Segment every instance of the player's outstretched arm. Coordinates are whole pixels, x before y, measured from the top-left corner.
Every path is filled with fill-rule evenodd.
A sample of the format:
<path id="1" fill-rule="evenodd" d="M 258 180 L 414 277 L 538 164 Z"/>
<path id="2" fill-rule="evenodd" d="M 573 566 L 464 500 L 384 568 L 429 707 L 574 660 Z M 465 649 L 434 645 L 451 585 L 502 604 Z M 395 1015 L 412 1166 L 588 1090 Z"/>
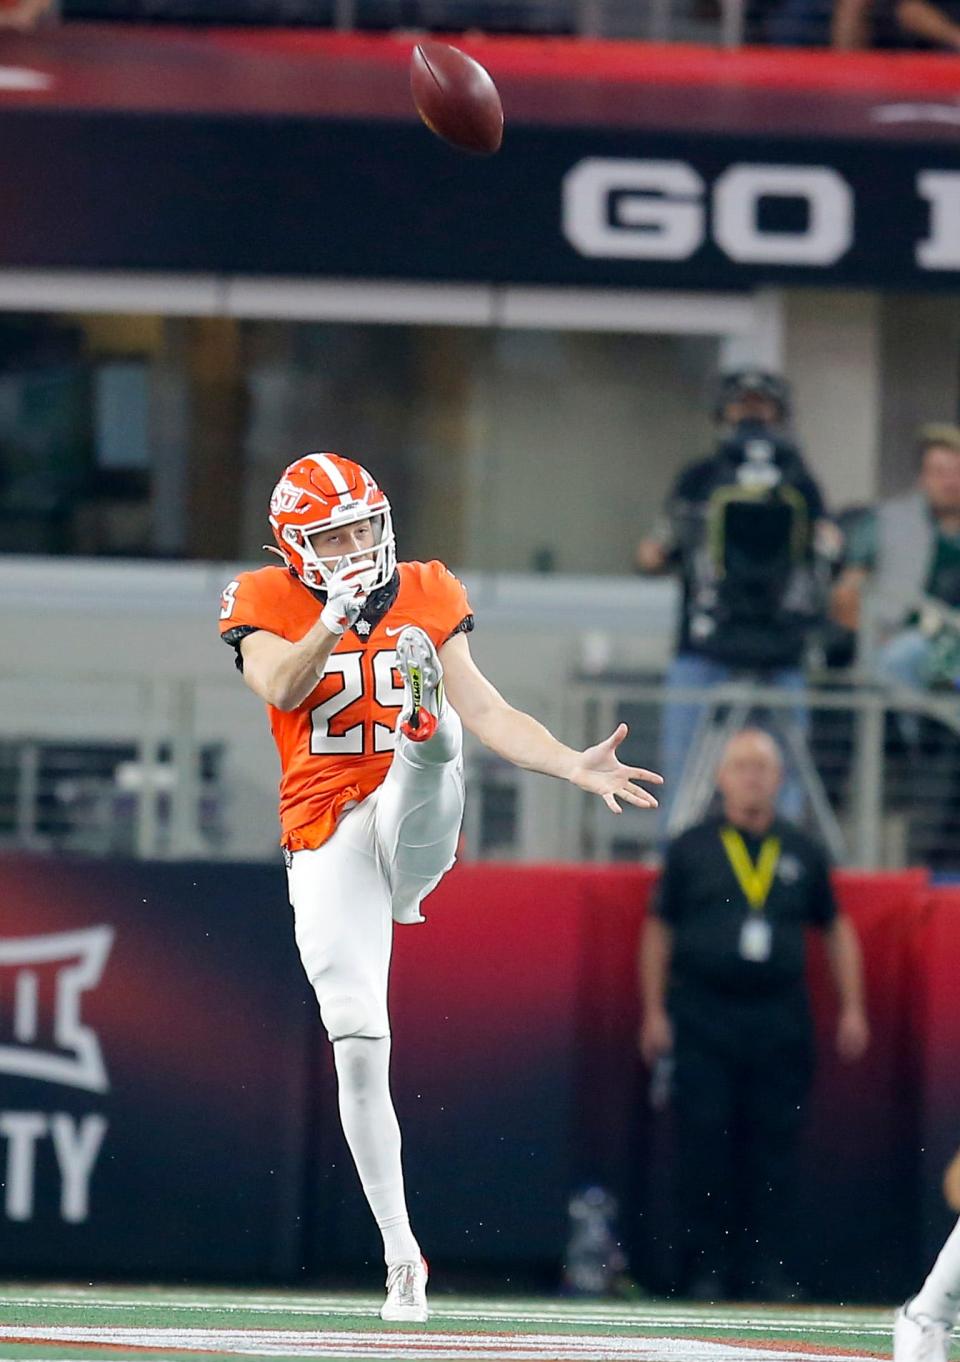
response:
<path id="1" fill-rule="evenodd" d="M 480 671 L 472 659 L 466 635 L 457 634 L 440 649 L 447 696 L 466 728 L 494 752 L 520 767 L 567 780 L 582 789 L 600 796 L 612 812 L 621 813 L 620 800 L 642 808 L 656 807 L 656 798 L 635 782 L 662 783 L 662 777 L 652 771 L 626 766 L 617 758 L 617 749 L 627 734 L 627 727 L 622 723 L 608 739 L 580 753 L 560 742 L 539 721 L 510 705 Z"/>

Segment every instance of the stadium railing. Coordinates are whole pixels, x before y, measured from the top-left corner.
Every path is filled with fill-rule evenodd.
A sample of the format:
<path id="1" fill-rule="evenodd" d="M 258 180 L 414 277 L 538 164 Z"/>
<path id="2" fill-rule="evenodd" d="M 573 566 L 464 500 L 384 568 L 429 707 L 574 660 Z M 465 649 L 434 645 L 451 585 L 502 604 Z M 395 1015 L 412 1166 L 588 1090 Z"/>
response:
<path id="1" fill-rule="evenodd" d="M 420 29 L 456 32 L 475 30 L 494 33 L 561 34 L 595 38 L 630 38 L 660 41 L 695 41 L 737 46 L 743 38 L 744 0 L 62 0 L 61 9 L 65 19 L 217 24 L 318 26 L 339 29 Z"/>
<path id="2" fill-rule="evenodd" d="M 272 755 L 255 702 L 234 679 L 76 675 L 64 680 L 4 668 L 0 676 L 0 849 L 155 859 L 271 859 L 276 856 Z M 839 845 L 833 847 L 839 862 L 871 870 L 921 863 L 941 871 L 960 869 L 960 713 L 954 696 L 886 691 L 873 686 L 829 682 L 811 685 L 803 700 L 809 715 L 809 748 Z M 601 804 L 566 785 L 521 772 L 471 742 L 467 751 L 469 791 L 463 857 L 521 861 L 622 861 L 648 858 L 656 853 L 661 829 L 652 814 L 612 818 Z M 666 701 L 712 704 L 720 722 L 731 707 L 745 706 L 751 718 L 790 713 L 797 705 L 796 694 L 739 683 L 707 690 L 667 690 L 656 677 L 612 671 L 571 676 L 547 721 L 570 742 L 587 745 L 608 734 L 621 719 L 631 726 L 624 759 L 656 767 L 661 709 Z M 28 691 L 43 697 L 44 723 L 17 701 Z M 813 818 L 814 829 L 830 841 L 830 828 Z M 533 694 L 517 699 L 543 714 Z"/>

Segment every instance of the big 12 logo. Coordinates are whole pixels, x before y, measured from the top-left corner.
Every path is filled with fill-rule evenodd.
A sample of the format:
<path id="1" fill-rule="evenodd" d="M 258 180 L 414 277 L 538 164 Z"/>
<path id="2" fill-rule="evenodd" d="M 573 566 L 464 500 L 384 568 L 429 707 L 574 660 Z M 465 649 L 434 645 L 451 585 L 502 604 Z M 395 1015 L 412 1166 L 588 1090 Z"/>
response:
<path id="1" fill-rule="evenodd" d="M 7 1005 L 0 1009 L 0 1073 L 104 1095 L 110 1089 L 98 1036 L 81 1018 L 82 995 L 98 985 L 115 936 L 111 926 L 97 926 L 76 931 L 37 936 L 0 939 L 0 996 Z M 0 1138 L 6 1142 L 3 1212 L 8 1221 L 32 1220 L 37 1200 L 37 1143 L 50 1139 L 60 1177 L 60 1216 L 65 1222 L 82 1223 L 89 1215 L 91 1176 L 107 1130 L 106 1117 L 96 1112 L 79 1116 L 63 1111 L 31 1110 L 0 1110 Z"/>

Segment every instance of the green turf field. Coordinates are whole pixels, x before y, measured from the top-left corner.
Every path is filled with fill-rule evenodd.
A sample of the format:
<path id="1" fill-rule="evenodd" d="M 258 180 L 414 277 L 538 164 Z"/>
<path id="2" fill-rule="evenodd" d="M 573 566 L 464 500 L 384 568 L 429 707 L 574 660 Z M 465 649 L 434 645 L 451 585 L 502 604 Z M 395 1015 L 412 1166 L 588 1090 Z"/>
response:
<path id="1" fill-rule="evenodd" d="M 35 1362 L 81 1362 L 162 1359 L 260 1357 L 300 1359 L 395 1359 L 412 1362 L 439 1359 L 533 1362 L 777 1362 L 811 1362 L 852 1355 L 890 1356 L 890 1311 L 823 1306 L 782 1307 L 752 1306 L 693 1307 L 653 1302 L 625 1305 L 620 1303 L 448 1296 L 436 1288 L 431 1295 L 432 1318 L 427 1326 L 383 1325 L 375 1314 L 382 1298 L 365 1295 L 131 1287 L 0 1286 L 0 1357 Z"/>

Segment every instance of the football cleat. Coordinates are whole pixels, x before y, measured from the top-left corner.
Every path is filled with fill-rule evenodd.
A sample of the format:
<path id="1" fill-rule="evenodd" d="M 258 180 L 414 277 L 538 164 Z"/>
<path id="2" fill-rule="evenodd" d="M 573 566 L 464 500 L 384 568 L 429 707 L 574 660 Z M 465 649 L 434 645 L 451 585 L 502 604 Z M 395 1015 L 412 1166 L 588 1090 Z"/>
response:
<path id="1" fill-rule="evenodd" d="M 425 632 L 414 626 L 408 626 L 399 636 L 396 649 L 397 665 L 405 688 L 405 700 L 398 724 L 399 729 L 410 741 L 423 742 L 434 736 L 443 710 L 443 669 L 433 644 Z"/>
<path id="2" fill-rule="evenodd" d="M 908 1305 L 897 1310 L 894 1325 L 894 1339 L 893 1356 L 894 1362 L 947 1362 L 949 1351 L 951 1330 L 944 1324 L 924 1316 L 914 1317 L 908 1313 Z"/>
<path id="3" fill-rule="evenodd" d="M 381 1319 L 390 1322 L 404 1322 L 423 1323 L 427 1321 L 429 1313 L 426 1296 L 426 1289 L 428 1277 L 428 1265 L 422 1255 L 418 1261 L 398 1263 L 389 1269 L 386 1282 L 387 1293 L 386 1300 L 380 1312 Z"/>

